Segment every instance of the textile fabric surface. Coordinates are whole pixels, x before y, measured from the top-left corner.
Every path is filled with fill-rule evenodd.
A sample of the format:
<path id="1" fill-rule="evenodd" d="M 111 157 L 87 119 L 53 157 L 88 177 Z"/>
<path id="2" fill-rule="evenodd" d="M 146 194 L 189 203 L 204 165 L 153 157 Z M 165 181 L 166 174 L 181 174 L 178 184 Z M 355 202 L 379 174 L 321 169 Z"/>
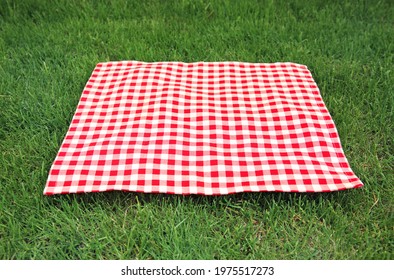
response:
<path id="1" fill-rule="evenodd" d="M 84 89 L 70 126 L 51 168 L 44 191 L 44 195 L 109 191 L 116 190 L 151 193 L 221 195 L 243 192 L 277 191 L 282 192 L 327 192 L 361 187 L 362 183 L 352 171 L 344 154 L 335 125 L 323 101 L 318 88 L 308 68 L 303 65 L 291 63 L 195 62 L 197 63 L 120 61 L 97 64 Z"/>

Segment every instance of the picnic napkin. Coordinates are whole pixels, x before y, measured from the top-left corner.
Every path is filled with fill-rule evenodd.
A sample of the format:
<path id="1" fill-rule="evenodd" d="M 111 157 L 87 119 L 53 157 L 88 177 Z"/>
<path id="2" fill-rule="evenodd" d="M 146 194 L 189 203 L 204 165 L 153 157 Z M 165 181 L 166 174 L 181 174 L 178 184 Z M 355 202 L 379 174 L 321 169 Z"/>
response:
<path id="1" fill-rule="evenodd" d="M 361 187 L 362 183 L 352 171 L 342 149 L 336 128 L 310 72 L 306 66 L 293 63 L 200 62 L 196 63 L 166 62 L 147 63 L 136 61 L 98 63 L 85 87 L 68 131 L 50 170 L 44 195 L 109 191 L 116 190 L 151 193 L 218 195 L 245 192 L 277 191 L 282 192 L 326 192 Z"/>

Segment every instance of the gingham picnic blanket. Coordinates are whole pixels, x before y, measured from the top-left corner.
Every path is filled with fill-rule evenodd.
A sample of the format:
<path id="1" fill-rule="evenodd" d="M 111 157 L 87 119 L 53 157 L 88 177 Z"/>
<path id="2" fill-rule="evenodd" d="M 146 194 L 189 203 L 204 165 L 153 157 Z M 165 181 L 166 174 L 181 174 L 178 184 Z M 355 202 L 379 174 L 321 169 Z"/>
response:
<path id="1" fill-rule="evenodd" d="M 166 62 L 147 63 L 136 61 L 98 63 L 84 89 L 72 122 L 51 168 L 44 192 L 44 195 L 109 191 L 116 190 L 151 193 L 218 195 L 246 192 L 276 191 L 281 192 L 326 192 L 361 187 L 362 183 L 353 173 L 343 152 L 335 125 L 323 101 L 318 88 L 306 66 L 293 63 L 277 63 L 203 62 L 194 63 Z"/>

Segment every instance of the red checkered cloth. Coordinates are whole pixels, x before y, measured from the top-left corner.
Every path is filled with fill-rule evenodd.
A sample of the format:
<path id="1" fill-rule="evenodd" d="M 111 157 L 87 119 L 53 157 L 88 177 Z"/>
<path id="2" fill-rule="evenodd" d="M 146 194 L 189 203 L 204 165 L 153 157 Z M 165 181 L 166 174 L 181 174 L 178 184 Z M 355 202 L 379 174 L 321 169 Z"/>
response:
<path id="1" fill-rule="evenodd" d="M 98 63 L 84 89 L 72 122 L 50 171 L 44 195 L 109 191 L 116 190 L 151 193 L 221 195 L 243 192 L 277 191 L 282 192 L 326 192 L 361 187 L 362 183 L 352 171 L 343 152 L 337 130 L 308 68 L 303 65 L 292 63 L 274 63 L 270 64 L 227 62 L 193 63 L 167 62 L 147 63 L 135 61 Z"/>

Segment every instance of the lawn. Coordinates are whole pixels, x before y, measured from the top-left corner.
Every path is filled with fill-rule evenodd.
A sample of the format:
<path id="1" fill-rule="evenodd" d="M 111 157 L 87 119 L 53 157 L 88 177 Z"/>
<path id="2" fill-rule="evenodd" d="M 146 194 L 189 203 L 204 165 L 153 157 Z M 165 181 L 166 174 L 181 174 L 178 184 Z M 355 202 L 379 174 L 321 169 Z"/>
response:
<path id="1" fill-rule="evenodd" d="M 394 5 L 388 1 L 211 1 L 92 1 L 18 1 L 2 0 L 0 4 L 0 259 L 394 259 L 394 87 Z M 253 193 L 214 197 L 140 194 L 120 192 L 54 196 L 47 197 L 42 194 L 48 172 L 67 130 L 84 86 L 97 63 L 113 60 L 170 61 L 231 61 L 270 62 L 289 61 L 307 65 L 311 71 L 337 127 L 345 153 L 353 170 L 365 184 L 364 188 L 323 194 Z"/>

